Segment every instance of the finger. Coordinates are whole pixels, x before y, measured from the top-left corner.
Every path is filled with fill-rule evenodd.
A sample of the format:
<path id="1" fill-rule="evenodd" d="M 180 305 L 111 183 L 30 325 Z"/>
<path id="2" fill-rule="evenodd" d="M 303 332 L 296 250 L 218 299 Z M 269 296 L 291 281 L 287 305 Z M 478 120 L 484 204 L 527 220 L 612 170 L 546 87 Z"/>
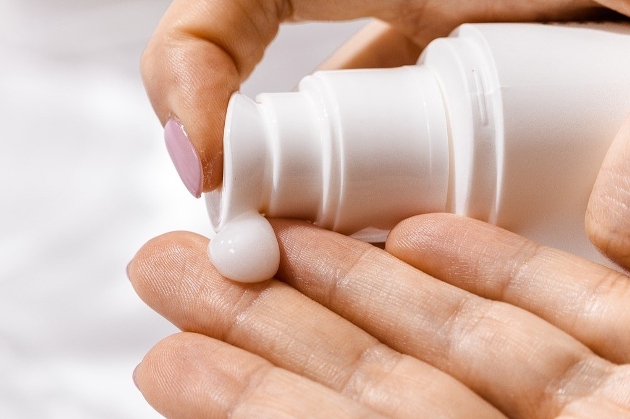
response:
<path id="1" fill-rule="evenodd" d="M 377 10 L 373 16 L 379 17 L 384 20 L 375 19 L 345 43 L 324 62 L 320 65 L 319 70 L 329 70 L 359 68 L 384 68 L 415 64 L 421 51 L 435 38 L 448 35 L 456 26 L 465 22 L 548 21 L 564 21 L 590 19 L 605 19 L 615 15 L 590 0 L 571 1 L 559 0 L 537 4 L 533 2 L 523 3 L 490 0 L 488 1 L 452 4 L 451 2 L 424 2 L 420 1 L 400 2 L 383 2 L 384 8 Z M 319 11 L 315 10 L 311 18 L 318 19 Z"/>
<path id="2" fill-rule="evenodd" d="M 374 20 L 347 41 L 324 62 L 320 65 L 319 70 L 328 70 L 362 68 L 388 68 L 413 64 L 418 60 L 422 47 L 390 25 L 379 20 Z"/>
<path id="3" fill-rule="evenodd" d="M 601 356 L 618 363 L 630 363 L 630 282 L 626 276 L 602 266 L 566 253 L 538 245 L 520 236 L 481 222 L 447 214 L 434 214 L 408 219 L 395 228 L 388 237 L 387 250 L 393 255 L 434 277 L 488 299 L 505 302 L 522 308 L 542 318 L 575 337 Z"/>
<path id="4" fill-rule="evenodd" d="M 469 17 L 464 20 L 455 13 L 450 14 L 458 17 L 455 22 L 449 22 L 449 19 L 437 19 L 427 28 L 428 24 L 418 25 L 405 33 L 388 23 L 375 19 L 346 42 L 336 51 L 320 66 L 318 70 L 328 70 L 362 68 L 389 68 L 416 63 L 421 52 L 432 39 L 441 36 L 445 36 L 458 24 L 465 21 L 491 21 L 495 19 L 500 21 L 511 20 L 558 20 L 602 19 L 615 17 L 611 13 L 595 6 L 592 2 L 584 2 L 580 5 L 574 3 L 567 8 L 568 3 L 564 4 L 565 8 L 561 8 L 562 2 L 547 4 L 547 9 L 540 10 L 530 4 L 525 6 L 526 10 L 520 9 L 511 9 L 511 13 L 495 4 L 490 8 L 477 6 L 468 11 Z M 630 14 L 630 2 L 622 0 L 616 6 L 617 12 L 625 8 L 626 14 Z M 614 8 L 615 0 L 609 0 L 607 6 Z M 437 7 L 444 9 L 448 6 L 442 4 Z M 399 24 L 400 28 L 404 28 L 405 24 Z"/>
<path id="5" fill-rule="evenodd" d="M 151 39 L 142 57 L 141 68 L 144 84 L 155 111 L 164 126 L 170 120 L 171 124 L 166 127 L 165 135 L 170 152 L 180 176 L 192 194 L 198 197 L 203 190 L 212 189 L 220 183 L 222 168 L 221 143 L 224 117 L 230 95 L 239 88 L 241 82 L 261 57 L 265 47 L 275 35 L 279 16 L 274 19 L 271 15 L 284 13 L 261 7 L 263 2 L 232 1 L 226 4 L 216 1 L 175 0 L 170 6 Z M 240 35 L 230 37 L 233 32 Z M 187 170 L 193 172 L 186 177 Z"/>
<path id="6" fill-rule="evenodd" d="M 151 350 L 134 372 L 134 378 L 139 388 L 149 403 L 159 412 L 168 418 L 305 418 L 381 418 L 384 417 L 328 388 L 276 367 L 261 358 L 229 345 L 201 335 L 185 333 L 168 337 Z"/>
<path id="7" fill-rule="evenodd" d="M 469 389 L 448 375 L 411 357 L 396 352 L 346 320 L 340 317 L 286 285 L 277 281 L 268 281 L 262 284 L 246 285 L 226 280 L 217 273 L 206 256 L 207 239 L 192 234 L 176 233 L 155 239 L 143 247 L 129 267 L 130 278 L 140 296 L 153 308 L 183 330 L 204 334 L 261 356 L 275 365 L 321 383 L 346 396 L 388 416 L 399 418 L 467 418 L 472 410 L 478 418 L 499 418 L 503 416 Z"/>
<path id="8" fill-rule="evenodd" d="M 620 395 L 615 386 L 608 384 L 613 376 L 624 375 L 615 366 L 596 356 L 573 338 L 532 314 L 504 303 L 484 299 L 430 277 L 379 249 L 333 233 L 319 230 L 310 225 L 298 225 L 275 221 L 274 226 L 279 237 L 282 257 L 279 274 L 287 283 L 349 320 L 392 348 L 427 362 L 454 376 L 501 410 L 509 417 L 552 417 L 570 405 L 581 404 L 587 409 L 586 398 L 594 395 L 604 403 L 617 403 L 617 399 L 630 406 L 629 394 Z"/>
<path id="9" fill-rule="evenodd" d="M 597 178 L 588 204 L 586 216 L 586 230 L 593 243 L 598 247 L 609 257 L 626 268 L 630 268 L 630 128 L 630 116 L 625 122 L 612 144 L 603 163 Z"/>
<path id="10" fill-rule="evenodd" d="M 598 4 L 599 3 L 614 10 L 627 16 L 630 16 L 630 0 L 598 0 Z"/>

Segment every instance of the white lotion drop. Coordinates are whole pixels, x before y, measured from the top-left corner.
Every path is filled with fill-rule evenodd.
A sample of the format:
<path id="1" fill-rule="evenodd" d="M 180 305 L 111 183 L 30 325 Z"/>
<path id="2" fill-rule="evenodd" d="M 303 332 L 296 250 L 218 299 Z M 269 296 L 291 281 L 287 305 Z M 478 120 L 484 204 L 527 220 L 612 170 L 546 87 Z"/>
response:
<path id="1" fill-rule="evenodd" d="M 240 215 L 226 223 L 223 227 L 211 241 L 208 247 L 208 253 L 213 264 L 222 275 L 232 280 L 247 283 L 259 282 L 272 278 L 278 270 L 280 255 L 278 243 L 274 232 L 268 221 L 261 215 L 254 210 Z"/>

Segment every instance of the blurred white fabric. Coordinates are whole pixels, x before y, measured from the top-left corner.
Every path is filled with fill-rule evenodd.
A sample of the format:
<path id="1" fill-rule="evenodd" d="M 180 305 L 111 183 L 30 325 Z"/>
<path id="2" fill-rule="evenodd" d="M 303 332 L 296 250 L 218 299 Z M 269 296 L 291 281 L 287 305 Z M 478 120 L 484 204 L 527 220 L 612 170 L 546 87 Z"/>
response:
<path id="1" fill-rule="evenodd" d="M 144 93 L 137 68 L 141 51 L 169 2 L 165 0 L 1 0 L 0 5 L 0 118 L 4 148 L 0 155 L 0 419 L 82 418 L 159 418 L 134 387 L 130 374 L 149 348 L 176 329 L 140 302 L 125 276 L 125 267 L 135 252 L 147 239 L 176 228 L 210 234 L 203 202 L 192 199 L 178 179 L 161 141 L 162 131 Z M 243 91 L 248 93 L 289 90 L 364 22 L 326 23 L 286 26 Z"/>

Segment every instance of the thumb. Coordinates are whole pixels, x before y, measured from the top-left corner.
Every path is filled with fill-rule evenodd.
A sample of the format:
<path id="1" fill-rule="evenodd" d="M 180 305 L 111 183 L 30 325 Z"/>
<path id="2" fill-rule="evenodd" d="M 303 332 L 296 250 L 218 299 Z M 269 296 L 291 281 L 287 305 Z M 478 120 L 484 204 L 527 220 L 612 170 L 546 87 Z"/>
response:
<path id="1" fill-rule="evenodd" d="M 605 254 L 611 259 L 626 268 L 630 268 L 630 115 L 624 123 L 612 144 L 603 163 L 595 183 L 588 205 L 586 215 L 586 230 L 592 242 Z"/>
<path id="2" fill-rule="evenodd" d="M 277 18 L 265 20 L 269 11 L 261 10 L 263 2 L 234 0 L 226 6 L 223 2 L 210 0 L 174 0 L 158 25 L 143 54 L 141 62 L 141 74 L 149 99 L 165 130 L 166 145 L 177 170 L 187 188 L 194 196 L 199 197 L 202 191 L 212 189 L 220 183 L 222 171 L 221 156 L 223 123 L 229 98 L 261 58 L 265 47 L 274 37 L 278 28 Z"/>

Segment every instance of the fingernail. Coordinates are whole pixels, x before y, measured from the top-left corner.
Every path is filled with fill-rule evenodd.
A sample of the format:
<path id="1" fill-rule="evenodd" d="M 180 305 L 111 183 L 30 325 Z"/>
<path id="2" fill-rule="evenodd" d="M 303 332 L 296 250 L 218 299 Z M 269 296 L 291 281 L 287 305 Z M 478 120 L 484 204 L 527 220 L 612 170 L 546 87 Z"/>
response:
<path id="1" fill-rule="evenodd" d="M 164 136 L 167 149 L 173 163 L 181 179 L 186 187 L 193 196 L 197 198 L 201 197 L 203 175 L 200 160 L 197 152 L 190 141 L 180 121 L 174 118 L 170 118 L 166 124 L 164 130 Z"/>
<path id="2" fill-rule="evenodd" d="M 139 389 L 138 383 L 137 380 L 137 372 L 140 365 L 141 364 L 138 364 L 133 371 L 132 376 L 133 382 L 137 389 Z"/>

